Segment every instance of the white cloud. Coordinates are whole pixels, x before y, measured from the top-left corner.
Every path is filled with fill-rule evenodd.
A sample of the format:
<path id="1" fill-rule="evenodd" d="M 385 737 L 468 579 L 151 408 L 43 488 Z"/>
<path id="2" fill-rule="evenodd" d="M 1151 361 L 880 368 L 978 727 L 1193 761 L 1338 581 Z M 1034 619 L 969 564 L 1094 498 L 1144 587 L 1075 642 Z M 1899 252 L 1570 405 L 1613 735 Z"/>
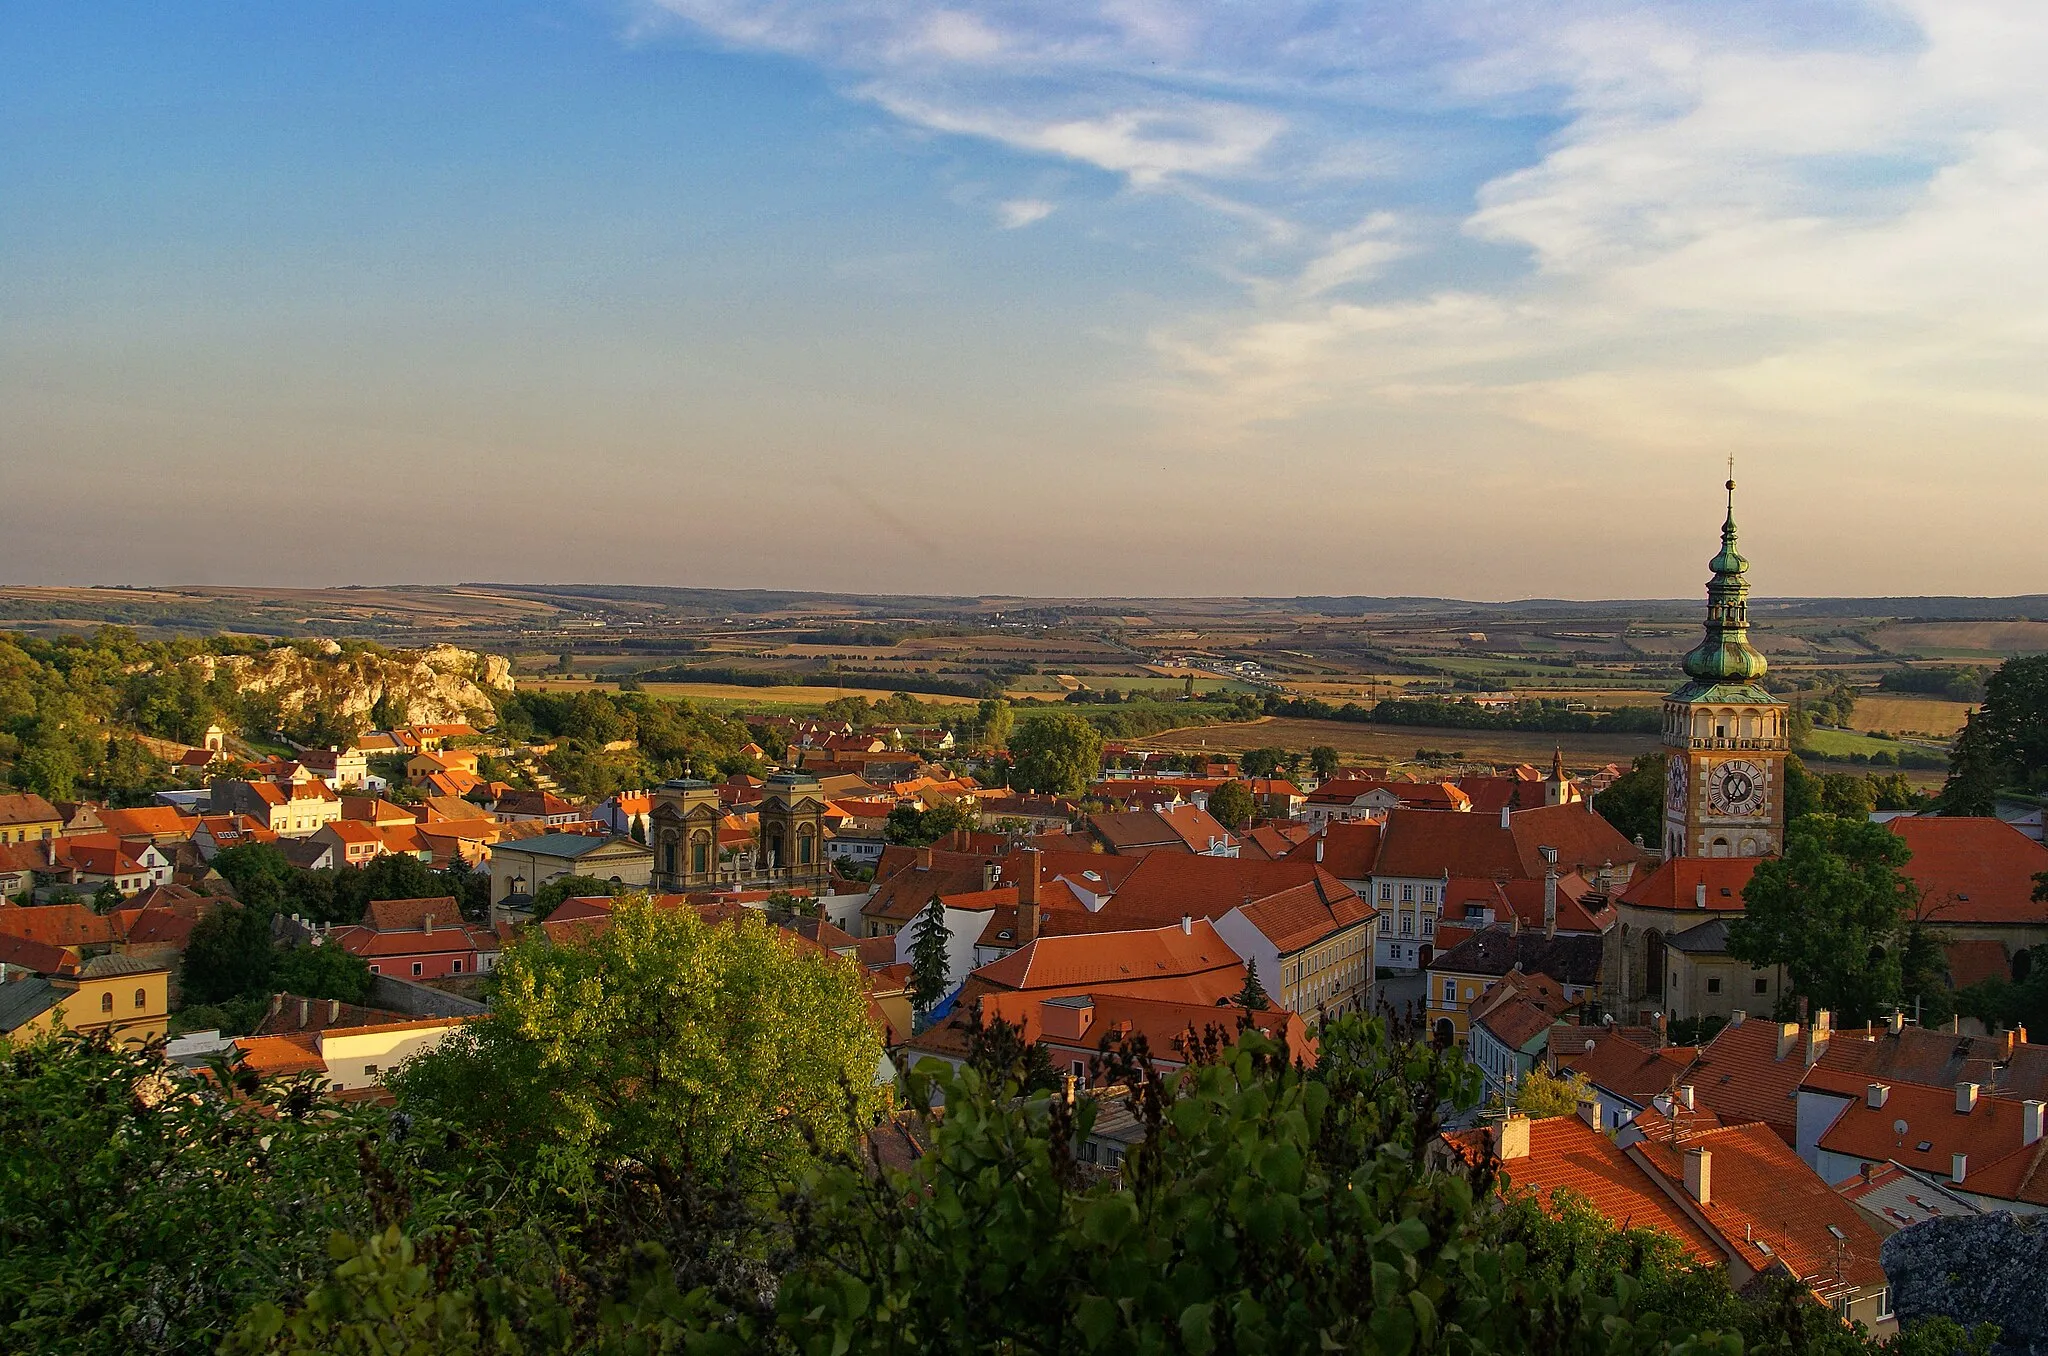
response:
<path id="1" fill-rule="evenodd" d="M 1209 438 L 1337 408 L 1472 410 L 1617 446 L 1674 447 L 1719 438 L 1782 441 L 1795 426 L 1842 447 L 1895 441 L 1924 420 L 1957 420 L 1958 438 L 1985 422 L 2048 419 L 2037 391 L 2048 355 L 2048 95 L 2048 13 L 2034 0 L 1844 0 L 1825 9 L 1608 0 L 1536 6 L 1489 0 L 1424 0 L 1417 4 L 1128 0 L 749 5 L 735 0 L 650 0 L 730 43 L 805 57 L 908 125 L 1093 167 L 1212 214 L 1212 235 L 1182 238 L 1192 260 L 1243 285 L 1241 305 L 1160 324 L 1148 338 L 1158 371 L 1139 396 Z M 997 208 L 1006 226 L 1040 219 L 1045 203 L 1023 196 Z"/>
<path id="2" fill-rule="evenodd" d="M 997 211 L 998 219 L 1005 229 L 1017 229 L 1029 226 L 1048 217 L 1055 211 L 1055 204 L 1042 199 L 1024 198 L 1006 201 L 998 205 Z"/>

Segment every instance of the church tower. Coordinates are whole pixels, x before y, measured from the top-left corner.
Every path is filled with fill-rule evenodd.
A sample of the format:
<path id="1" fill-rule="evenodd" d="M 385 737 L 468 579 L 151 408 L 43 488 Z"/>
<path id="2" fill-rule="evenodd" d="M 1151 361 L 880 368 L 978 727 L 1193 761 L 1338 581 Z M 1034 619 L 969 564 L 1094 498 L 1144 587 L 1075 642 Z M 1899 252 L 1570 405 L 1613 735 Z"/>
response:
<path id="1" fill-rule="evenodd" d="M 1790 747 L 1785 705 L 1757 684 L 1768 669 L 1763 655 L 1750 645 L 1747 634 L 1748 562 L 1738 553 L 1732 502 L 1735 483 L 1731 477 L 1720 552 L 1712 559 L 1704 639 L 1682 661 L 1689 681 L 1664 699 L 1664 743 L 1667 750 L 1667 795 L 1663 845 L 1666 856 L 1747 857 L 1774 855 L 1782 849 L 1784 817 L 1784 762 Z"/>

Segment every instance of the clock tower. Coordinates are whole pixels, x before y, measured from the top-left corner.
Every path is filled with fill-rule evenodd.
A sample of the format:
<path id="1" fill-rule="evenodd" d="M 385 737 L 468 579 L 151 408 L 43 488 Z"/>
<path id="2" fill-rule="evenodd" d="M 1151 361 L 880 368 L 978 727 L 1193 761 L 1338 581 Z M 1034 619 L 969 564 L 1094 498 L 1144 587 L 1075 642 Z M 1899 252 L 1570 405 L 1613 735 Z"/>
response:
<path id="1" fill-rule="evenodd" d="M 1727 481 L 1728 509 L 1719 552 L 1712 561 L 1704 639 L 1682 661 L 1689 681 L 1665 698 L 1663 741 L 1667 750 L 1667 787 L 1663 846 L 1666 857 L 1752 857 L 1774 855 L 1782 849 L 1784 817 L 1784 762 L 1790 747 L 1785 704 L 1759 686 L 1768 662 L 1747 640 L 1748 563 L 1738 552 L 1732 502 L 1735 481 Z"/>

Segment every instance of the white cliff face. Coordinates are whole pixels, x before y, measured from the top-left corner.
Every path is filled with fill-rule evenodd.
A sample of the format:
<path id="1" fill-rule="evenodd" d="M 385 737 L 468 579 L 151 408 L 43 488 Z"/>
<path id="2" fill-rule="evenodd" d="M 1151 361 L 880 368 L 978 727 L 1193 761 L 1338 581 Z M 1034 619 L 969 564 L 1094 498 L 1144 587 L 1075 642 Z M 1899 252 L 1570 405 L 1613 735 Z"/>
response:
<path id="1" fill-rule="evenodd" d="M 509 659 L 444 645 L 421 650 L 346 653 L 332 640 L 317 643 L 312 657 L 290 644 L 251 656 L 202 656 L 192 661 L 209 680 L 217 674 L 229 675 L 239 691 L 276 695 L 285 717 L 328 701 L 342 714 L 368 720 L 371 712 L 386 699 L 395 718 L 405 723 L 442 723 L 462 721 L 492 710 L 491 692 L 510 692 L 514 686 Z"/>

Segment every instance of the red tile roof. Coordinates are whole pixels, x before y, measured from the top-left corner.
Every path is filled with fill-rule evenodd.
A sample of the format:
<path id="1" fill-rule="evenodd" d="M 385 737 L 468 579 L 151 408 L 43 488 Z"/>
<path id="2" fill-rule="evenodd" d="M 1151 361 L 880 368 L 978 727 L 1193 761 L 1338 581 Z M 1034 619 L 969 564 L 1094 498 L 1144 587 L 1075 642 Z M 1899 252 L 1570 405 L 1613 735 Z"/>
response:
<path id="1" fill-rule="evenodd" d="M 1097 987 L 1116 992 L 1165 980 L 1196 981 L 1174 987 L 1199 995 L 1194 1001 L 1210 1001 L 1236 994 L 1243 986 L 1244 964 L 1206 920 L 1196 920 L 1187 934 L 1178 926 L 1123 932 L 1044 937 L 973 973 L 989 988 L 1009 990 L 1069 990 Z"/>
<path id="2" fill-rule="evenodd" d="M 1976 924 L 2015 924 L 2048 925 L 2048 904 L 2031 900 L 2034 875 L 2048 871 L 2048 848 L 1996 818 L 1913 816 L 1891 820 L 1887 828 L 1904 840 L 1913 853 L 1903 869 L 1921 889 L 1922 907 L 1937 925 Z"/>
<path id="3" fill-rule="evenodd" d="M 1622 903 L 1644 908 L 1688 912 L 1741 912 L 1744 908 L 1743 892 L 1760 859 L 1679 857 L 1665 861 L 1647 876 L 1634 882 L 1621 896 Z M 1705 909 L 1699 909 L 1699 889 L 1705 886 Z"/>
<path id="4" fill-rule="evenodd" d="M 123 809 L 103 808 L 97 813 L 105 829 L 122 838 L 159 837 L 189 838 L 197 827 L 197 817 L 184 815 L 169 805 Z"/>
<path id="5" fill-rule="evenodd" d="M 367 904 L 364 921 L 365 925 L 379 932 L 407 931 L 423 931 L 430 916 L 438 927 L 457 927 L 462 921 L 459 905 L 453 897 L 435 898 L 373 901 Z"/>
<path id="6" fill-rule="evenodd" d="M 1363 881 L 1372 875 L 1379 854 L 1383 828 L 1379 821 L 1345 821 L 1331 823 L 1318 835 L 1295 847 L 1288 855 L 1292 859 L 1315 861 L 1332 874 L 1346 881 Z"/>
<path id="7" fill-rule="evenodd" d="M 1560 1190 L 1584 1199 L 1605 1218 L 1622 1229 L 1647 1229 L 1674 1239 L 1693 1259 L 1719 1265 L 1727 1255 L 1631 1158 L 1605 1135 L 1593 1130 L 1573 1114 L 1531 1120 L 1529 1156 L 1503 1161 L 1503 1191 L 1528 1190 L 1553 1209 Z M 1468 1156 L 1484 1152 L 1483 1131 L 1451 1131 L 1444 1138 Z"/>
<path id="8" fill-rule="evenodd" d="M 1557 1068 L 1585 1074 L 1595 1086 L 1643 1107 L 1650 1098 L 1684 1084 L 1698 1052 L 1694 1047 L 1648 1048 L 1616 1033 L 1561 1039 L 1553 1033 L 1548 1053 Z"/>
<path id="9" fill-rule="evenodd" d="M 1753 1123 L 1690 1131 L 1675 1147 L 1659 1138 L 1647 1138 L 1631 1146 L 1629 1155 L 1666 1179 L 1678 1194 L 1685 1194 L 1684 1150 L 1699 1148 L 1709 1152 L 1709 1203 L 1697 1207 L 1713 1226 L 1722 1243 L 1754 1269 L 1762 1272 L 1781 1259 L 1793 1275 L 1816 1287 L 1837 1277 L 1854 1286 L 1882 1286 L 1887 1280 L 1879 1261 L 1880 1236 L 1854 1205 L 1842 1198 L 1801 1161 L 1796 1152 L 1765 1125 Z"/>
<path id="10" fill-rule="evenodd" d="M 0 905 L 0 932 L 50 946 L 67 947 L 108 944 L 118 941 L 115 921 L 111 915 L 100 915 L 89 907 L 78 904 L 53 904 L 36 906 Z"/>
<path id="11" fill-rule="evenodd" d="M 1970 1113 L 1957 1111 L 1958 1091 L 1909 1083 L 1887 1083 L 1883 1107 L 1868 1106 L 1867 1089 L 1871 1079 L 1841 1075 L 1808 1083 L 1851 1095 L 1852 1099 L 1818 1143 L 1826 1151 L 1877 1162 L 1892 1161 L 1949 1181 L 1956 1152 L 1968 1156 L 1961 1191 L 2048 1207 L 2048 1138 L 2024 1144 L 2022 1102 L 1981 1091 Z"/>
<path id="12" fill-rule="evenodd" d="M 2010 980 L 2012 976 L 2011 962 L 2004 942 L 1992 940 L 1964 940 L 1950 943 L 1943 948 L 1951 987 L 1959 990 L 1988 980 Z"/>

